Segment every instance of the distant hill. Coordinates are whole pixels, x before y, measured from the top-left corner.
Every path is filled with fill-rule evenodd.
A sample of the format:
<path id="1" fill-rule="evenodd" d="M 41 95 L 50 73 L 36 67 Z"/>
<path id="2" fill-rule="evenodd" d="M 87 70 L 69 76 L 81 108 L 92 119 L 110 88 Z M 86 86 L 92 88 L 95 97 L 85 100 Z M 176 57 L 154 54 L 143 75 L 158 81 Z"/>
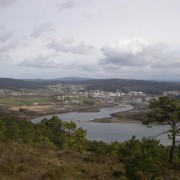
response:
<path id="1" fill-rule="evenodd" d="M 60 82 L 56 80 L 51 80 L 35 79 L 20 79 L 4 78 L 0 78 L 0 88 L 12 88 L 10 89 L 19 88 L 35 88 L 40 87 L 46 85 L 52 84 L 56 84 Z"/>
<path id="2" fill-rule="evenodd" d="M 18 79 L 4 78 L 0 78 L 0 88 L 24 88 L 37 87 L 38 85 L 39 84 L 33 81 L 30 81 Z"/>
<path id="3" fill-rule="evenodd" d="M 35 79 L 24 80 L 18 79 L 4 78 L 0 78 L 0 88 L 35 88 L 40 87 L 46 85 L 51 85 L 59 83 L 64 84 L 82 84 L 86 85 L 88 91 L 89 90 L 93 90 L 100 89 L 106 91 L 113 91 L 113 92 L 117 91 L 117 89 L 124 92 L 135 91 L 140 91 L 144 92 L 148 94 L 162 94 L 163 91 L 180 91 L 180 82 L 168 82 L 140 80 L 126 79 L 92 79 L 82 78 L 70 77 L 66 77 L 64 78 L 59 78 L 51 80 Z"/>
<path id="4" fill-rule="evenodd" d="M 86 81 L 86 82 L 88 85 L 88 89 L 94 90 L 95 89 L 100 89 L 108 91 L 115 91 L 118 89 L 121 91 L 125 92 L 134 91 L 140 91 L 151 94 L 162 94 L 163 91 L 180 91 L 180 82 L 168 82 L 154 81 L 142 80 L 124 79 L 98 79 L 100 80 L 96 80 Z"/>

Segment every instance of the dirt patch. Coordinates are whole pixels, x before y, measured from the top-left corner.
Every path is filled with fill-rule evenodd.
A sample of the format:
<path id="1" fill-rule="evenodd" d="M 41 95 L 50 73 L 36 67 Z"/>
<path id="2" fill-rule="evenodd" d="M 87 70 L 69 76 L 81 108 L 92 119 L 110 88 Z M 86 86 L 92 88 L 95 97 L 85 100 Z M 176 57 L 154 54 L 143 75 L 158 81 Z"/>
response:
<path id="1" fill-rule="evenodd" d="M 10 110 L 15 111 L 19 111 L 21 109 L 25 109 L 29 111 L 40 112 L 49 111 L 47 110 L 53 109 L 56 107 L 52 105 L 39 105 L 37 106 L 19 106 L 10 108 Z"/>

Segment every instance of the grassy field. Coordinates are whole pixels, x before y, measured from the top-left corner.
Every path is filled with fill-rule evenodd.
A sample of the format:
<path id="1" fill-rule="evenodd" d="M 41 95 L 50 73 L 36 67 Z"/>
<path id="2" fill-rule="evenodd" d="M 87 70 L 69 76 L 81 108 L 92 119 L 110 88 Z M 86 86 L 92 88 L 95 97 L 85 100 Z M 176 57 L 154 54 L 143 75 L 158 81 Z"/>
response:
<path id="1" fill-rule="evenodd" d="M 42 87 L 44 88 L 30 89 L 22 89 L 22 91 L 24 91 L 28 93 L 33 93 L 33 95 L 38 96 L 50 96 L 55 94 L 55 92 L 50 89 L 46 87 Z"/>
<path id="2" fill-rule="evenodd" d="M 37 97 L 39 98 L 35 97 L 20 98 L 14 97 L 16 98 L 8 97 L 6 98 L 0 98 L 0 103 L 1 105 L 16 106 L 25 106 L 23 105 L 29 106 L 35 104 L 33 103 L 44 104 L 48 104 L 52 103 L 52 99 L 49 97 Z"/>

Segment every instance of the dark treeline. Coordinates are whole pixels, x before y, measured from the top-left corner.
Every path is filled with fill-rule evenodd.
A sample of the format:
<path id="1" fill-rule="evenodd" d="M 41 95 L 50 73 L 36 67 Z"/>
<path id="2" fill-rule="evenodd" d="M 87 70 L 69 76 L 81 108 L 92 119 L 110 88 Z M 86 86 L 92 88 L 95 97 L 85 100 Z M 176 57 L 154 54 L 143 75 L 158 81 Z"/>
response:
<path id="1" fill-rule="evenodd" d="M 42 153 L 38 155 L 38 159 L 44 157 L 43 152 L 46 151 L 46 155 L 52 152 L 57 153 L 56 161 L 61 161 L 62 156 L 66 157 L 66 164 L 63 166 L 56 163 L 56 167 L 61 166 L 61 171 L 52 171 L 48 170 L 48 173 L 37 172 L 38 175 L 33 171 L 35 179 L 57 179 L 62 175 L 70 174 L 67 177 L 71 179 L 79 179 L 80 177 L 86 179 L 131 179 L 135 180 L 144 179 L 163 179 L 167 178 L 178 179 L 180 172 L 180 146 L 176 146 L 174 153 L 174 162 L 171 164 L 168 163 L 168 159 L 170 147 L 168 145 L 167 147 L 160 145 L 158 141 L 153 139 L 146 139 L 138 140 L 134 137 L 128 141 L 123 143 L 113 142 L 110 144 L 100 141 L 90 141 L 85 138 L 86 132 L 82 128 L 78 128 L 74 122 L 65 122 L 55 116 L 50 119 L 44 119 L 38 124 L 34 124 L 24 119 L 17 118 L 17 117 L 1 111 L 0 116 L 0 155 L 1 159 L 0 172 L 4 177 L 11 178 L 15 176 L 19 173 L 25 175 L 31 167 L 26 167 L 26 160 L 22 160 L 24 164 L 21 163 L 22 168 L 13 169 L 17 166 L 13 162 L 19 161 L 15 155 L 12 155 L 13 151 L 14 142 L 18 143 L 20 148 L 24 144 L 23 148 L 18 149 L 17 144 L 16 145 L 16 155 L 19 151 L 20 154 L 29 150 L 25 148 L 27 146 L 33 148 L 31 157 L 37 156 L 37 152 L 35 155 L 32 154 L 38 150 Z M 95 169 L 93 175 L 85 169 L 81 169 L 78 163 L 77 155 L 73 153 L 78 152 L 80 158 L 87 168 L 93 167 L 101 165 L 103 169 L 106 166 L 106 169 L 98 171 L 99 174 L 95 175 L 97 173 Z M 70 164 L 71 156 L 76 159 L 76 171 L 70 171 L 71 163 Z M 7 147 L 9 143 L 12 149 L 10 158 L 6 155 L 8 150 L 3 149 L 3 147 Z M 69 172 L 62 170 L 68 163 Z M 58 155 L 60 153 L 64 153 L 63 156 Z M 26 158 L 27 152 L 26 155 L 21 155 Z M 18 156 L 21 160 L 22 156 Z M 108 174 L 104 172 L 108 170 Z M 46 160 L 41 163 L 44 163 L 48 160 Z M 53 168 L 48 166 L 49 169 Z M 34 166 L 33 162 L 31 166 Z M 40 166 L 44 166 L 40 164 Z"/>
<path id="2" fill-rule="evenodd" d="M 141 80 L 137 80 L 119 79 L 105 79 L 103 80 L 92 80 L 86 81 L 87 86 L 88 84 L 88 89 L 91 90 L 101 89 L 107 91 L 111 91 L 115 92 L 118 89 L 124 92 L 135 91 L 140 91 L 144 92 L 148 94 L 162 94 L 163 91 L 169 91 L 176 90 L 180 90 L 180 83 L 178 82 L 165 82 L 155 81 Z"/>
<path id="3" fill-rule="evenodd" d="M 143 80 L 113 79 L 106 79 L 78 80 L 72 80 L 64 81 L 56 79 L 52 80 L 43 80 L 39 79 L 29 80 L 24 80 L 5 78 L 0 78 L 0 88 L 36 88 L 41 87 L 45 85 L 51 85 L 59 83 L 64 84 L 84 84 L 87 86 L 87 90 L 95 90 L 100 89 L 106 91 L 111 91 L 116 93 L 117 89 L 124 92 L 135 91 L 140 91 L 144 92 L 148 94 L 162 94 L 163 91 L 180 91 L 180 82 L 167 82 L 153 81 Z"/>
<path id="4" fill-rule="evenodd" d="M 18 89 L 21 88 L 38 88 L 44 86 L 44 85 L 55 84 L 59 83 L 59 81 L 57 80 L 46 80 L 36 79 L 32 80 L 20 79 L 4 78 L 0 78 L 0 88 Z"/>

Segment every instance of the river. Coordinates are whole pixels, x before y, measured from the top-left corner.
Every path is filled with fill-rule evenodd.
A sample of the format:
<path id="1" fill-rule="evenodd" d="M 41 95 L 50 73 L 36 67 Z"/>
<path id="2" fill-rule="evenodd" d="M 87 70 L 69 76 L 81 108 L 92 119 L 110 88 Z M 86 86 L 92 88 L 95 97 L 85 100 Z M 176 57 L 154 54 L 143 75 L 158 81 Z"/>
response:
<path id="1" fill-rule="evenodd" d="M 85 130 L 87 130 L 87 136 L 86 134 L 87 139 L 92 140 L 103 141 L 109 143 L 113 141 L 123 142 L 129 139 L 134 135 L 135 135 L 137 139 L 142 139 L 143 137 L 147 137 L 154 136 L 167 130 L 169 126 L 165 125 L 154 125 L 150 128 L 146 127 L 147 126 L 140 124 L 142 123 L 105 123 L 89 122 L 90 120 L 107 117 L 111 117 L 112 112 L 113 113 L 131 110 L 133 107 L 129 105 L 122 105 L 124 106 L 116 107 L 104 108 L 100 109 L 100 112 L 72 112 L 61 114 L 56 114 L 58 117 L 65 121 L 73 121 L 78 125 L 76 126 L 81 127 Z M 166 134 L 159 136 L 160 142 L 161 144 L 166 145 L 170 144 L 171 141 L 168 139 Z M 32 120 L 33 123 L 37 123 L 41 121 L 42 119 L 46 118 L 50 118 L 55 115 L 47 115 L 49 116 L 45 116 L 37 118 Z"/>

